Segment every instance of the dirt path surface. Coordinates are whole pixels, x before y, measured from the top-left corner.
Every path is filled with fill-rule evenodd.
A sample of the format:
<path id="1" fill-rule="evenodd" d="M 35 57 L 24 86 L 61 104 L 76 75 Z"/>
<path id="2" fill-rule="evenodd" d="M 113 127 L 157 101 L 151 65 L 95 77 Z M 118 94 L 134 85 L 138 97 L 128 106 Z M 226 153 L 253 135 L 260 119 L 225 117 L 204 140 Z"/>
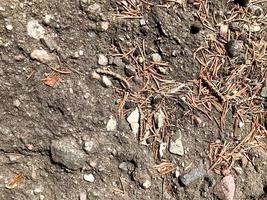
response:
<path id="1" fill-rule="evenodd" d="M 183 199 L 262 200 L 267 199 L 267 66 L 267 11 L 267 0 L 246 1 L 172 0 L 155 1 L 141 0 L 77 0 L 73 1 L 45 0 L 0 0 L 0 183 L 0 200 L 68 200 L 121 199 L 152 200 L 159 199 L 166 200 Z"/>

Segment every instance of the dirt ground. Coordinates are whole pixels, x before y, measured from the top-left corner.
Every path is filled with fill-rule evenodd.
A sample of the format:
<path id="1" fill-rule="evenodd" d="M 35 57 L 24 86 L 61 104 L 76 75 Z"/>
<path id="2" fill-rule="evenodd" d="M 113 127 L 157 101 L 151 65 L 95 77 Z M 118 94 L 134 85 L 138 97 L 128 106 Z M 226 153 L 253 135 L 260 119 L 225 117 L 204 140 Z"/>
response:
<path id="1" fill-rule="evenodd" d="M 254 116 L 249 114 L 244 123 L 240 138 L 233 137 L 234 111 L 225 115 L 225 125 L 223 130 L 214 119 L 194 107 L 192 101 L 185 101 L 183 97 L 194 95 L 186 89 L 177 95 L 164 96 L 164 112 L 169 118 L 163 123 L 167 127 L 161 130 L 166 134 L 144 144 L 133 133 L 126 119 L 133 110 L 135 105 L 123 110 L 120 106 L 124 95 L 132 93 L 125 90 L 126 86 L 120 82 L 121 78 L 131 83 L 136 91 L 140 90 L 145 82 L 146 74 L 139 79 L 125 76 L 123 66 L 139 62 L 134 59 L 145 57 L 149 60 L 157 60 L 153 56 L 160 56 L 160 63 L 150 65 L 161 66 L 168 71 L 160 71 L 150 77 L 166 79 L 196 89 L 194 80 L 198 80 L 200 76 L 200 65 L 195 55 L 196 50 L 205 44 L 209 35 L 217 37 L 221 21 L 228 19 L 218 17 L 215 25 L 203 23 L 196 13 L 200 8 L 201 2 L 207 2 L 215 18 L 238 9 L 243 11 L 242 16 L 250 16 L 251 12 L 234 2 L 193 0 L 189 1 L 149 1 L 77 0 L 73 1 L 43 0 L 0 0 L 0 172 L 0 199 L 29 200 L 56 200 L 131 199 L 146 200 L 164 199 L 168 200 L 181 199 L 219 199 L 213 187 L 227 174 L 232 174 L 235 181 L 235 188 L 234 200 L 250 200 L 267 199 L 267 169 L 266 96 L 257 101 L 257 105 L 263 109 L 257 119 L 263 116 L 258 127 L 261 131 L 259 135 L 253 132 L 254 141 L 242 140 L 251 129 Z M 239 159 L 231 165 L 226 173 L 210 169 L 211 143 L 226 144 L 230 139 L 235 144 L 243 145 L 238 155 L 247 155 L 246 165 Z M 252 1 L 253 5 L 259 6 L 265 19 L 259 22 L 261 30 L 250 33 L 254 38 L 259 39 L 266 50 L 266 1 Z M 267 56 L 265 52 L 257 63 L 264 71 L 258 71 L 255 67 L 249 74 L 259 81 L 266 80 Z M 169 147 L 163 150 L 164 154 L 160 155 L 163 143 L 167 145 L 180 136 L 183 148 L 181 155 L 169 152 Z M 199 167 L 203 162 L 205 171 L 187 185 L 182 183 L 182 176 Z M 121 77 L 107 76 L 114 86 L 109 87 L 103 80 L 102 72 L 98 69 L 117 72 Z M 218 72 L 218 87 L 226 78 L 228 63 L 225 63 L 224 70 Z M 146 111 L 143 103 L 138 105 L 143 111 L 145 117 L 156 111 L 151 104 Z M 236 36 L 234 32 L 228 30 L 224 43 Z M 240 59 L 230 59 L 231 66 L 240 66 Z M 33 51 L 43 49 L 45 54 L 34 56 Z M 119 65 L 111 61 L 116 55 L 121 58 Z M 214 94 L 212 89 L 211 96 L 220 100 L 220 91 Z M 256 95 L 262 93 L 264 85 L 260 85 Z M 150 94 L 143 93 L 146 103 Z M 211 110 L 215 117 L 220 113 Z M 99 61 L 100 55 L 104 55 L 103 61 Z M 144 123 L 149 124 L 149 120 L 145 119 Z M 259 54 L 255 53 L 254 58 Z"/>

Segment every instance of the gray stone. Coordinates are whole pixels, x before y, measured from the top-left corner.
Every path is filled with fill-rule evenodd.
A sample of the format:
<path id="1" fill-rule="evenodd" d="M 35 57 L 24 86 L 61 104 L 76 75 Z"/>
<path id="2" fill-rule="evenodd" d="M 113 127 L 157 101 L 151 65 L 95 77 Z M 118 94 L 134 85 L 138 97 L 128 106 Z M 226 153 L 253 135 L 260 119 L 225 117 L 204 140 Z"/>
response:
<path id="1" fill-rule="evenodd" d="M 58 140 L 53 140 L 51 146 L 51 150 L 52 160 L 56 163 L 60 164 L 71 170 L 77 170 L 81 168 L 82 168 L 85 163 L 86 159 L 86 155 L 79 147 L 76 142 L 73 138 L 65 137 L 67 138 L 62 138 Z"/>
<path id="2" fill-rule="evenodd" d="M 41 38 L 41 42 L 48 48 L 50 52 L 55 51 L 53 50 L 58 50 L 59 48 L 56 43 L 52 38 L 48 36 L 43 36 L 45 37 Z"/>
<path id="3" fill-rule="evenodd" d="M 39 39 L 43 37 L 45 33 L 45 29 L 41 26 L 37 20 L 30 20 L 27 24 L 27 32 L 29 36 L 35 39 Z"/>
<path id="4" fill-rule="evenodd" d="M 125 70 L 125 74 L 128 76 L 135 76 L 136 75 L 136 71 L 134 67 L 130 65 L 126 65 L 124 69 Z"/>
<path id="5" fill-rule="evenodd" d="M 226 43 L 225 48 L 225 49 L 227 53 L 230 57 L 237 57 L 240 53 L 242 49 L 243 43 L 242 41 L 238 40 L 230 40 L 230 41 Z"/>
<path id="6" fill-rule="evenodd" d="M 203 162 L 200 162 L 198 166 L 192 169 L 192 170 L 185 174 L 180 176 L 179 178 L 182 184 L 186 186 L 190 185 L 192 183 L 200 178 L 202 178 L 206 173 L 205 169 L 204 168 Z"/>
<path id="7" fill-rule="evenodd" d="M 125 67 L 125 63 L 123 62 L 121 58 L 117 57 L 115 57 L 113 61 L 114 65 L 118 66 L 119 67 Z"/>
<path id="8" fill-rule="evenodd" d="M 108 87 L 107 88 L 112 86 L 113 85 L 111 81 L 108 77 L 104 75 L 104 77 L 103 75 L 101 81 L 104 87 Z"/>
<path id="9" fill-rule="evenodd" d="M 104 66 L 108 65 L 108 58 L 103 54 L 99 54 L 98 57 L 98 64 L 102 66 Z"/>

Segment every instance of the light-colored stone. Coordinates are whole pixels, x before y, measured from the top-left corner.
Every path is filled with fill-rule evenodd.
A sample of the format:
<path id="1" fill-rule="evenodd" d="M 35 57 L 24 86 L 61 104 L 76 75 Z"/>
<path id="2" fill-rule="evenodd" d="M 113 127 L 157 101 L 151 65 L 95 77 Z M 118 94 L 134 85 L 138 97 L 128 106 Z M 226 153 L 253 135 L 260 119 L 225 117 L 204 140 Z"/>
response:
<path id="1" fill-rule="evenodd" d="M 100 26 L 102 31 L 104 31 L 108 30 L 109 26 L 109 22 L 100 22 Z"/>
<path id="2" fill-rule="evenodd" d="M 16 98 L 13 102 L 13 105 L 18 108 L 20 105 L 21 104 L 19 100 L 17 99 Z"/>
<path id="3" fill-rule="evenodd" d="M 140 19 L 140 25 L 142 26 L 146 25 L 146 23 L 145 19 L 141 18 L 143 19 Z"/>
<path id="4" fill-rule="evenodd" d="M 27 32 L 29 36 L 35 39 L 39 39 L 43 37 L 45 33 L 45 29 L 41 26 L 37 20 L 30 20 L 27 24 Z"/>
<path id="5" fill-rule="evenodd" d="M 162 58 L 161 58 L 160 54 L 156 53 L 154 53 L 151 55 L 153 62 L 161 62 Z"/>
<path id="6" fill-rule="evenodd" d="M 81 192 L 80 191 L 79 200 L 87 200 L 87 193 L 85 192 Z"/>
<path id="7" fill-rule="evenodd" d="M 215 189 L 215 194 L 222 200 L 232 200 L 234 199 L 235 189 L 235 184 L 234 177 L 231 175 L 227 175 L 229 176 L 226 176 L 216 185 L 214 191 Z"/>
<path id="8" fill-rule="evenodd" d="M 100 80 L 101 78 L 101 77 L 97 72 L 93 71 L 91 74 L 91 78 L 96 80 Z"/>
<path id="9" fill-rule="evenodd" d="M 30 55 L 31 58 L 45 64 L 49 64 L 51 62 L 55 62 L 57 60 L 56 56 L 52 54 L 47 52 L 47 51 L 40 49 L 36 49 L 32 51 Z"/>
<path id="10" fill-rule="evenodd" d="M 95 180 L 95 178 L 93 174 L 91 173 L 89 174 L 84 174 L 84 180 L 88 182 L 93 183 Z"/>
<path id="11" fill-rule="evenodd" d="M 116 119 L 112 116 L 111 116 L 107 123 L 106 129 L 108 130 L 106 131 L 115 131 L 117 128 L 117 123 Z"/>
<path id="12" fill-rule="evenodd" d="M 170 143 L 169 151 L 174 154 L 182 156 L 184 155 L 184 149 L 181 138 L 181 134 L 180 134 L 178 139 L 174 140 L 171 140 Z"/>
<path id="13" fill-rule="evenodd" d="M 102 66 L 104 66 L 108 65 L 108 58 L 103 54 L 99 54 L 98 57 L 98 64 Z"/>
<path id="14" fill-rule="evenodd" d="M 94 140 L 87 140 L 89 141 L 85 141 L 83 146 L 83 150 L 87 153 L 93 153 L 96 148 L 97 145 Z"/>
<path id="15" fill-rule="evenodd" d="M 13 28 L 12 24 L 8 24 L 7 23 L 6 28 L 8 31 L 12 31 L 13 29 Z"/>
<path id="16" fill-rule="evenodd" d="M 107 88 L 112 86 L 113 85 L 111 81 L 108 77 L 104 75 L 104 77 L 103 75 L 101 80 L 104 86 L 107 87 Z"/>
<path id="17" fill-rule="evenodd" d="M 139 131 L 139 122 L 140 114 L 138 109 L 136 106 L 136 109 L 127 117 L 127 121 L 130 125 L 131 128 L 134 135 L 137 135 Z"/>
<path id="18" fill-rule="evenodd" d="M 122 170 L 123 171 L 128 171 L 128 166 L 127 162 L 124 162 L 120 163 L 118 168 Z"/>
<path id="19" fill-rule="evenodd" d="M 145 180 L 143 184 L 142 185 L 143 188 L 145 189 L 149 189 L 150 188 L 152 184 L 150 180 Z"/>

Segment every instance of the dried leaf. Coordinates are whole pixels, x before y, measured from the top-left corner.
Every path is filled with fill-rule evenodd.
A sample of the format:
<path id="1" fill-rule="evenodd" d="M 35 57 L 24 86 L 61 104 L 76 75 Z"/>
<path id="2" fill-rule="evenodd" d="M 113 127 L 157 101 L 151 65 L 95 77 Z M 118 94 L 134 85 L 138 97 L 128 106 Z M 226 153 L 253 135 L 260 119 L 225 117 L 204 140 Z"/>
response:
<path id="1" fill-rule="evenodd" d="M 60 77 L 56 75 L 51 75 L 47 77 L 44 79 L 44 84 L 45 84 L 51 87 L 54 87 L 56 83 L 57 84 L 60 80 Z"/>

